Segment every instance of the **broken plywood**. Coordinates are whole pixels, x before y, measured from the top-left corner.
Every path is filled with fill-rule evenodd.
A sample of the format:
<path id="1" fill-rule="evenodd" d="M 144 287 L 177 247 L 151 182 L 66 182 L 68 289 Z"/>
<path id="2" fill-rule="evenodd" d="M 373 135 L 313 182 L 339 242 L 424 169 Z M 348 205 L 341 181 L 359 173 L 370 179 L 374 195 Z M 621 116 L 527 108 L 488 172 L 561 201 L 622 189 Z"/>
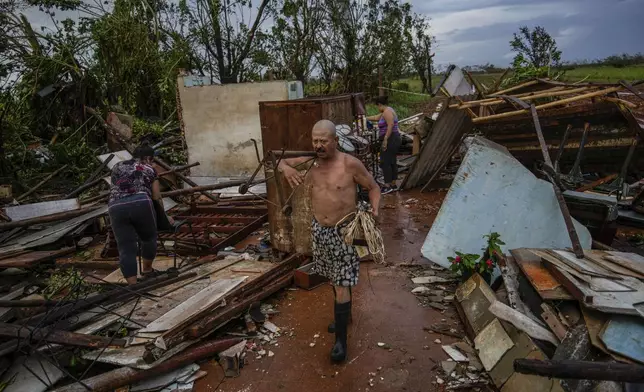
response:
<path id="1" fill-rule="evenodd" d="M 168 256 L 158 256 L 154 259 L 152 267 L 158 271 L 166 271 L 171 268 L 175 268 L 175 261 L 174 257 Z M 123 284 L 127 283 L 121 272 L 120 268 L 115 270 L 98 283 L 113 284 Z M 140 272 L 140 264 L 141 263 L 137 262 L 137 277 L 141 278 L 142 276 Z"/>
<path id="2" fill-rule="evenodd" d="M 604 326 L 600 332 L 599 337 L 604 344 L 608 351 L 640 363 L 644 363 L 644 322 L 640 317 L 617 316 L 612 316 Z"/>
<path id="3" fill-rule="evenodd" d="M 572 296 L 550 272 L 545 267 L 541 261 L 541 258 L 526 249 L 513 249 L 509 251 L 530 283 L 536 290 L 543 300 L 570 300 L 574 299 Z"/>
<path id="4" fill-rule="evenodd" d="M 644 271 L 644 257 L 633 253 L 612 251 L 608 251 L 609 256 L 605 258 L 621 266 L 629 269 L 635 272 L 641 273 L 641 271 Z"/>
<path id="5" fill-rule="evenodd" d="M 188 319 L 205 310 L 218 301 L 229 292 L 246 280 L 247 276 L 236 278 L 218 280 L 177 306 L 150 324 L 145 328 L 141 329 L 138 333 L 144 333 L 161 332 L 169 330 Z"/>
<path id="6" fill-rule="evenodd" d="M 533 249 L 534 253 L 542 257 L 550 271 L 568 290 L 573 296 L 587 307 L 604 312 L 609 313 L 644 316 L 644 283 L 633 277 L 624 276 L 617 281 L 594 277 L 580 273 L 562 263 L 560 259 L 548 253 Z M 611 288 L 616 289 L 611 292 Z"/>
<path id="7" fill-rule="evenodd" d="M 610 355 L 616 360 L 628 363 L 634 363 L 629 359 L 613 353 L 608 350 L 606 346 L 599 337 L 599 335 L 603 328 L 610 318 L 610 316 L 603 313 L 586 308 L 582 306 L 581 309 L 591 342 L 594 346 L 606 354 Z"/>

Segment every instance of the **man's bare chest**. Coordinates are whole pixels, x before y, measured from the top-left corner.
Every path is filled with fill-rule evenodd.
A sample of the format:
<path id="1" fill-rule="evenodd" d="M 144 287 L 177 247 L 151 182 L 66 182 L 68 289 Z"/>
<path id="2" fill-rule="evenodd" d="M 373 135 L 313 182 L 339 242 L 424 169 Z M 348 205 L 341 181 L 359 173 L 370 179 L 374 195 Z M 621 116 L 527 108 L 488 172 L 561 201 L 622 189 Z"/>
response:
<path id="1" fill-rule="evenodd" d="M 333 170 L 331 169 L 313 168 L 310 173 L 313 189 L 317 191 L 321 191 L 340 192 L 353 189 L 355 188 L 355 183 L 352 175 L 342 168 Z"/>

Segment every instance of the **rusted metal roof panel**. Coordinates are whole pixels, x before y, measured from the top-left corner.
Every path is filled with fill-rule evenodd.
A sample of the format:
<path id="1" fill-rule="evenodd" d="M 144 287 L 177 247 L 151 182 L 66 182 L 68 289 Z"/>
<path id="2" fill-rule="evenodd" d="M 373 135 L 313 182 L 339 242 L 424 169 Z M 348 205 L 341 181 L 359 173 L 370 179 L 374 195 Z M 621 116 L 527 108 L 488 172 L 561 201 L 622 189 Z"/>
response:
<path id="1" fill-rule="evenodd" d="M 264 154 L 271 150 L 311 151 L 312 147 L 311 131 L 314 124 L 319 120 L 327 119 L 337 124 L 352 124 L 358 114 L 364 114 L 364 96 L 360 94 L 346 94 L 348 95 L 300 99 L 296 100 L 261 102 L 259 104 L 261 131 Z"/>

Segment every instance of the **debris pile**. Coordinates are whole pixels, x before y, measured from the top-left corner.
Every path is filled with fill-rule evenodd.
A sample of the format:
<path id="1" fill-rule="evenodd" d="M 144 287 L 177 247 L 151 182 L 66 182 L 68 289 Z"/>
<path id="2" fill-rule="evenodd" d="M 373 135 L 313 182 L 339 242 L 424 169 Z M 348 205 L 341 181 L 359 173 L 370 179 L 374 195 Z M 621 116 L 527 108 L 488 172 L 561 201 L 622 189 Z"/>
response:
<path id="1" fill-rule="evenodd" d="M 488 383 L 503 391 L 551 391 L 622 390 L 641 386 L 644 357 L 639 339 L 644 333 L 644 251 L 633 245 L 623 252 L 611 247 L 619 224 L 639 227 L 644 220 L 637 210 L 643 164 L 637 153 L 644 130 L 640 116 L 644 96 L 630 85 L 573 85 L 545 80 L 536 80 L 477 99 L 471 96 L 454 97 L 436 120 L 401 187 L 426 189 L 435 179 L 448 179 L 451 186 L 422 247 L 423 256 L 437 264 L 430 267 L 408 266 L 413 292 L 424 306 L 430 306 L 445 313 L 454 305 L 465 329 L 443 323 L 424 328 L 429 332 L 460 340 L 448 346 L 436 339 L 451 360 L 440 363 L 443 373 L 436 381 L 447 389 L 459 389 L 464 382 Z M 476 272 L 459 277 L 440 269 L 450 267 L 449 256 L 477 253 L 481 236 L 497 231 L 505 241 L 497 270 L 480 275 Z M 487 375 L 476 379 L 468 376 L 468 370 L 483 370 Z"/>
<path id="2" fill-rule="evenodd" d="M 158 237 L 158 255 L 152 266 L 162 274 L 127 287 L 118 265 L 118 248 L 107 217 L 107 202 L 111 168 L 118 162 L 132 158 L 131 130 L 112 113 L 105 122 L 96 112 L 89 111 L 101 120 L 116 151 L 96 157 L 102 163 L 86 183 L 55 200 L 38 201 L 38 191 L 55 173 L 2 210 L 0 226 L 0 282 L 3 292 L 0 302 L 0 356 L 9 360 L 3 369 L 0 381 L 5 391 L 40 391 L 111 390 L 130 385 L 131 390 L 190 391 L 196 380 L 204 376 L 196 362 L 217 356 L 227 376 L 238 376 L 248 350 L 261 357 L 275 356 L 282 331 L 268 319 L 277 311 L 261 302 L 292 283 L 294 272 L 307 258 L 295 252 L 274 255 L 267 240 L 269 216 L 264 182 L 251 179 L 214 179 L 200 185 L 183 173 L 200 163 L 172 167 L 157 155 L 153 162 L 161 180 L 164 207 L 176 223 L 169 231 L 160 231 Z M 235 330 L 235 319 L 245 326 L 241 333 Z"/>

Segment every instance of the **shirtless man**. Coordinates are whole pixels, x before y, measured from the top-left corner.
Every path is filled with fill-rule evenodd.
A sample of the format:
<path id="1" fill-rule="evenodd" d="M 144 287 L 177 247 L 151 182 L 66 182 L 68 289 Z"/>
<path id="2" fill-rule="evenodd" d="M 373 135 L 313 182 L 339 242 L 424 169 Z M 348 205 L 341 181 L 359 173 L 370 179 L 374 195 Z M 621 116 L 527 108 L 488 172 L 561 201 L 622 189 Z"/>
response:
<path id="1" fill-rule="evenodd" d="M 313 147 L 317 155 L 316 162 L 309 172 L 312 182 L 312 201 L 313 217 L 311 227 L 314 271 L 327 277 L 333 286 L 335 297 L 334 311 L 335 321 L 328 329 L 335 332 L 336 341 L 331 353 L 331 359 L 335 362 L 345 361 L 347 354 L 347 326 L 349 322 L 351 309 L 351 288 L 357 284 L 359 272 L 359 259 L 355 248 L 344 243 L 344 232 L 351 219 L 342 220 L 348 215 L 357 211 L 357 183 L 368 191 L 373 215 L 377 217 L 381 195 L 380 188 L 372 176 L 358 159 L 337 150 L 338 140 L 334 123 L 328 120 L 321 120 L 315 124 L 312 131 Z M 281 160 L 278 170 L 282 172 L 291 186 L 296 187 L 304 181 L 303 175 L 294 167 L 310 158 L 303 157 Z"/>

